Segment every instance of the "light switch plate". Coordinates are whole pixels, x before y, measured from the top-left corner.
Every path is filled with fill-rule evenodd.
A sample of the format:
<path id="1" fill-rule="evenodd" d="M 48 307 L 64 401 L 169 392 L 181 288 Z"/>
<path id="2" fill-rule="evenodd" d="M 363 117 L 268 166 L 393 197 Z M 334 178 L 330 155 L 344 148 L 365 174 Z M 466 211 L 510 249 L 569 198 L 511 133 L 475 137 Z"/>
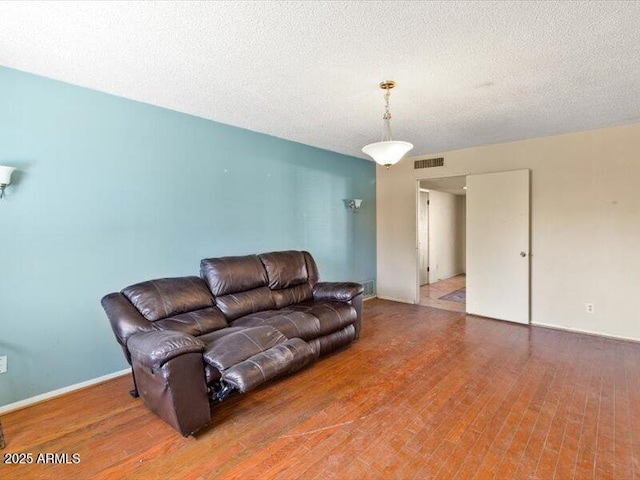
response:
<path id="1" fill-rule="evenodd" d="M 6 355 L 4 356 L 0 356 L 0 374 L 8 372 L 7 371 L 7 357 Z"/>

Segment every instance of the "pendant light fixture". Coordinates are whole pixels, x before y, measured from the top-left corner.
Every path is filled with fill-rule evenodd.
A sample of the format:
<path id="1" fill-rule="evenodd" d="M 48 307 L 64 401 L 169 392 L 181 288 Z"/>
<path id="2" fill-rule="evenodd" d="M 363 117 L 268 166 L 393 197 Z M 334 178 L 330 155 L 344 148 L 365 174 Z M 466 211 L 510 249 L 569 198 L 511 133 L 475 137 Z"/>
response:
<path id="1" fill-rule="evenodd" d="M 379 83 L 381 89 L 385 90 L 385 112 L 383 116 L 383 132 L 382 141 L 366 145 L 362 148 L 362 152 L 371 157 L 375 162 L 388 168 L 402 159 L 405 154 L 413 148 L 412 144 L 408 142 L 392 140 L 391 126 L 390 125 L 391 115 L 389 103 L 390 90 L 396 86 L 394 81 L 389 80 Z"/>

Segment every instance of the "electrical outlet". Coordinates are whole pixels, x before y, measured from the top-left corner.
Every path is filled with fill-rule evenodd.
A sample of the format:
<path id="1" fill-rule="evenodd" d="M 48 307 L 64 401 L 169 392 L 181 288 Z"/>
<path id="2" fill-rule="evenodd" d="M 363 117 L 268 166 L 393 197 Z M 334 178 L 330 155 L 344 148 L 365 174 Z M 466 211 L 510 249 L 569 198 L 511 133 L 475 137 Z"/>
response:
<path id="1" fill-rule="evenodd" d="M 0 356 L 0 374 L 8 372 L 7 371 L 7 356 Z"/>
<path id="2" fill-rule="evenodd" d="M 595 313 L 594 312 L 594 304 L 592 303 L 587 303 L 586 306 L 586 313 L 591 314 Z"/>

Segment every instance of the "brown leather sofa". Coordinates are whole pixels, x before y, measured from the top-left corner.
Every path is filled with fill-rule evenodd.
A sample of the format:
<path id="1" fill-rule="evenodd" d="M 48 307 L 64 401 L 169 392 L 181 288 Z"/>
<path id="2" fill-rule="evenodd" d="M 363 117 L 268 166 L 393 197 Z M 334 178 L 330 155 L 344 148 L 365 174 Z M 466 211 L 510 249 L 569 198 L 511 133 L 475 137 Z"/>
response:
<path id="1" fill-rule="evenodd" d="M 362 322 L 362 284 L 319 282 L 316 263 L 307 251 L 283 251 L 237 257 L 208 258 L 201 261 L 201 277 L 167 278 L 143 282 L 103 297 L 102 302 L 116 337 L 132 367 L 134 382 L 133 396 L 141 396 L 147 406 L 184 436 L 193 434 L 211 421 L 210 401 L 221 401 L 235 392 L 244 393 L 276 377 L 294 372 L 315 361 L 321 356 L 351 343 L 359 336 Z"/>

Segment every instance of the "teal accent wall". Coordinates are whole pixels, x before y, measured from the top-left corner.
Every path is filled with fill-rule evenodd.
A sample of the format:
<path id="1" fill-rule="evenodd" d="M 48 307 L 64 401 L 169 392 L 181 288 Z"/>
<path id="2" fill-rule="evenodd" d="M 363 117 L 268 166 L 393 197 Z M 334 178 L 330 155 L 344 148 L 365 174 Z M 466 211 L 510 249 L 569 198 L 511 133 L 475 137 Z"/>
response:
<path id="1" fill-rule="evenodd" d="M 376 277 L 375 218 L 375 165 L 370 162 L 9 69 L 0 67 L 0 164 L 18 167 L 6 199 L 0 202 L 0 355 L 8 355 L 8 372 L 0 376 L 0 406 L 127 368 L 99 302 L 102 296 L 133 283 L 154 278 L 198 274 L 200 258 L 288 249 L 307 249 L 316 257 L 322 280 L 364 280 Z M 357 214 L 347 211 L 342 200 L 348 198 L 363 198 L 363 206 Z"/>

